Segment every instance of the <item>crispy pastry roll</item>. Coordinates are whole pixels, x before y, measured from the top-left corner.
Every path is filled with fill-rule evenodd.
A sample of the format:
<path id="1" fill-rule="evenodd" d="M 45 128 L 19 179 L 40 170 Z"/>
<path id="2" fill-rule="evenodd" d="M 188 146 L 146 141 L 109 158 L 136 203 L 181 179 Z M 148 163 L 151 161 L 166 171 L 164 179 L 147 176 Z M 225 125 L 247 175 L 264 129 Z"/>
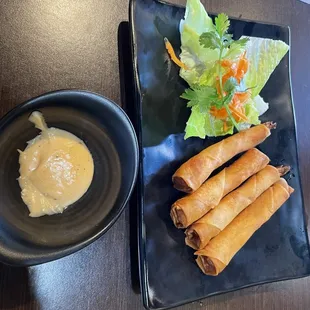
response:
<path id="1" fill-rule="evenodd" d="M 215 144 L 208 147 L 195 156 L 191 158 L 180 167 L 175 173 L 172 178 L 175 188 L 186 193 L 191 193 L 197 190 L 213 171 L 225 163 L 233 157 L 238 154 L 248 150 L 263 142 L 270 134 L 270 129 L 275 128 L 275 124 L 271 122 L 258 125 L 233 135 Z"/>
<path id="2" fill-rule="evenodd" d="M 220 201 L 223 197 L 236 188 L 248 178 L 262 169 L 268 164 L 269 158 L 263 153 L 256 149 L 252 149 L 248 151 L 231 165 L 227 168 L 224 169 L 216 175 L 205 182 L 197 191 L 178 200 L 172 205 L 170 215 L 176 227 L 181 228 L 186 228 L 194 222 L 202 217 L 210 210 L 219 204 Z"/>
<path id="3" fill-rule="evenodd" d="M 291 169 L 287 166 L 275 167 L 269 165 L 250 178 L 241 186 L 224 197 L 216 207 L 189 227 L 185 232 L 186 236 L 185 241 L 187 245 L 195 249 L 201 249 L 205 247 L 209 241 L 217 235 L 242 211 L 253 202 L 266 190 L 272 185 L 279 180 L 281 176 L 287 173 Z"/>
<path id="4" fill-rule="evenodd" d="M 289 186 L 285 180 L 281 178 L 278 182 L 273 185 L 268 189 L 234 219 L 227 227 L 208 243 L 206 247 L 194 253 L 199 256 L 196 261 L 203 272 L 208 275 L 218 275 L 229 263 L 234 256 L 257 230 L 279 209 L 290 196 L 294 189 Z"/>

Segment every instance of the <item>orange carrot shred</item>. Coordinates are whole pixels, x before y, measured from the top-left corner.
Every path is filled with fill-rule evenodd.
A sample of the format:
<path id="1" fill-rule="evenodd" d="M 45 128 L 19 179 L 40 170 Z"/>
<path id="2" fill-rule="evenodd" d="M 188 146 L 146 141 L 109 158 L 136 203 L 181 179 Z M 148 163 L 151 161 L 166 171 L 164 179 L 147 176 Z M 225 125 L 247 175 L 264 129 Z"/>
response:
<path id="1" fill-rule="evenodd" d="M 188 70 L 187 66 L 177 57 L 173 48 L 171 44 L 167 38 L 165 36 L 164 40 L 165 42 L 165 46 L 167 51 L 170 56 L 171 60 L 177 65 L 182 68 L 186 70 Z"/>
<path id="2" fill-rule="evenodd" d="M 233 113 L 234 114 L 238 117 L 244 121 L 248 121 L 246 116 L 237 110 L 235 107 L 231 106 L 229 107 L 230 109 Z"/>

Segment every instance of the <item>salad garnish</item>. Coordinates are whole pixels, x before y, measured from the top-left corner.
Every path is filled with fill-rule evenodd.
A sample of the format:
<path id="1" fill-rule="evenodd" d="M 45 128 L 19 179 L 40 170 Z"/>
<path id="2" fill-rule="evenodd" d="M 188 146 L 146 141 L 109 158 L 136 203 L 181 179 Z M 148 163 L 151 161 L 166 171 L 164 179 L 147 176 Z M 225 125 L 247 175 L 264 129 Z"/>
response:
<path id="1" fill-rule="evenodd" d="M 259 94 L 273 71 L 289 49 L 288 45 L 279 40 L 250 37 L 242 37 L 237 40 L 229 33 L 230 21 L 227 15 L 222 13 L 217 16 L 214 21 L 210 18 L 199 0 L 188 0 L 184 19 L 180 21 L 181 49 L 180 60 L 176 55 L 172 46 L 167 38 L 164 39 L 166 48 L 172 61 L 181 68 L 180 75 L 190 85 L 180 97 L 188 100 L 187 107 L 191 108 L 191 114 L 185 129 L 185 139 L 194 136 L 202 138 L 206 136 L 219 136 L 233 133 L 235 129 L 241 130 L 260 123 L 259 116 L 268 109 L 268 105 Z"/>

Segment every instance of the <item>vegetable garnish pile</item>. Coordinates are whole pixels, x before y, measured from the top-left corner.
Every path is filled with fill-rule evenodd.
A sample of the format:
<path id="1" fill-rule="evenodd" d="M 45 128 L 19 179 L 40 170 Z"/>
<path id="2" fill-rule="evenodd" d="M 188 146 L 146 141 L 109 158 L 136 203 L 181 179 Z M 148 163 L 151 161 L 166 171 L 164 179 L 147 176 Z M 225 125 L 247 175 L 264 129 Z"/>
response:
<path id="1" fill-rule="evenodd" d="M 228 33 L 230 22 L 227 15 L 222 13 L 217 16 L 214 23 L 205 10 L 199 0 L 188 0 L 184 19 L 180 21 L 181 49 L 180 60 L 176 55 L 169 41 L 165 37 L 165 45 L 172 61 L 180 67 L 180 76 L 191 86 L 180 96 L 188 101 L 187 105 L 191 110 L 191 114 L 185 129 L 185 139 L 191 137 L 219 136 L 233 133 L 234 129 L 239 130 L 247 128 L 252 124 L 260 124 L 259 116 L 268 109 L 268 105 L 259 94 L 274 70 L 289 49 L 288 45 L 284 41 L 250 37 L 242 37 L 238 40 L 234 40 L 232 35 Z"/>

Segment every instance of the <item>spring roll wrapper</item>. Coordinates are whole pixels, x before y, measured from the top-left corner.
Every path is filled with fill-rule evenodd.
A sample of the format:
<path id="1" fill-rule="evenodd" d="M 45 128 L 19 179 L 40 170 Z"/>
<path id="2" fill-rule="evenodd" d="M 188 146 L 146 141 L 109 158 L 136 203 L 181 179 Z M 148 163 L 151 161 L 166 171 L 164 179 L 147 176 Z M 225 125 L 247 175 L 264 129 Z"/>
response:
<path id="1" fill-rule="evenodd" d="M 248 178 L 262 169 L 268 164 L 269 158 L 263 153 L 256 149 L 252 149 L 248 151 L 230 166 L 224 169 L 216 175 L 205 182 L 197 191 L 178 200 L 171 206 L 171 217 L 176 227 L 181 228 L 186 228 L 204 215 L 210 210 L 219 204 L 219 203 L 224 196 L 236 188 Z"/>
<path id="2" fill-rule="evenodd" d="M 186 236 L 185 243 L 195 249 L 203 249 L 211 239 L 217 235 L 242 211 L 253 202 L 266 190 L 280 179 L 280 173 L 278 169 L 269 165 L 263 169 L 249 179 L 241 186 L 223 198 L 218 205 L 212 210 L 189 227 L 186 232 Z"/>
<path id="3" fill-rule="evenodd" d="M 281 178 L 280 180 L 268 189 L 260 196 L 248 207 L 243 211 L 222 231 L 214 238 L 211 240 L 205 248 L 194 253 L 199 256 L 196 261 L 199 266 L 204 273 L 210 275 L 218 275 L 229 263 L 234 256 L 257 230 L 280 208 L 289 197 L 294 190 L 289 186 L 285 180 Z"/>
<path id="4" fill-rule="evenodd" d="M 175 188 L 186 193 L 191 193 L 198 189 L 202 184 L 210 175 L 213 171 L 222 165 L 236 155 L 252 148 L 264 141 L 270 134 L 270 130 L 264 123 L 259 125 L 255 126 L 231 136 L 207 148 L 183 164 L 175 173 L 172 178 Z"/>

